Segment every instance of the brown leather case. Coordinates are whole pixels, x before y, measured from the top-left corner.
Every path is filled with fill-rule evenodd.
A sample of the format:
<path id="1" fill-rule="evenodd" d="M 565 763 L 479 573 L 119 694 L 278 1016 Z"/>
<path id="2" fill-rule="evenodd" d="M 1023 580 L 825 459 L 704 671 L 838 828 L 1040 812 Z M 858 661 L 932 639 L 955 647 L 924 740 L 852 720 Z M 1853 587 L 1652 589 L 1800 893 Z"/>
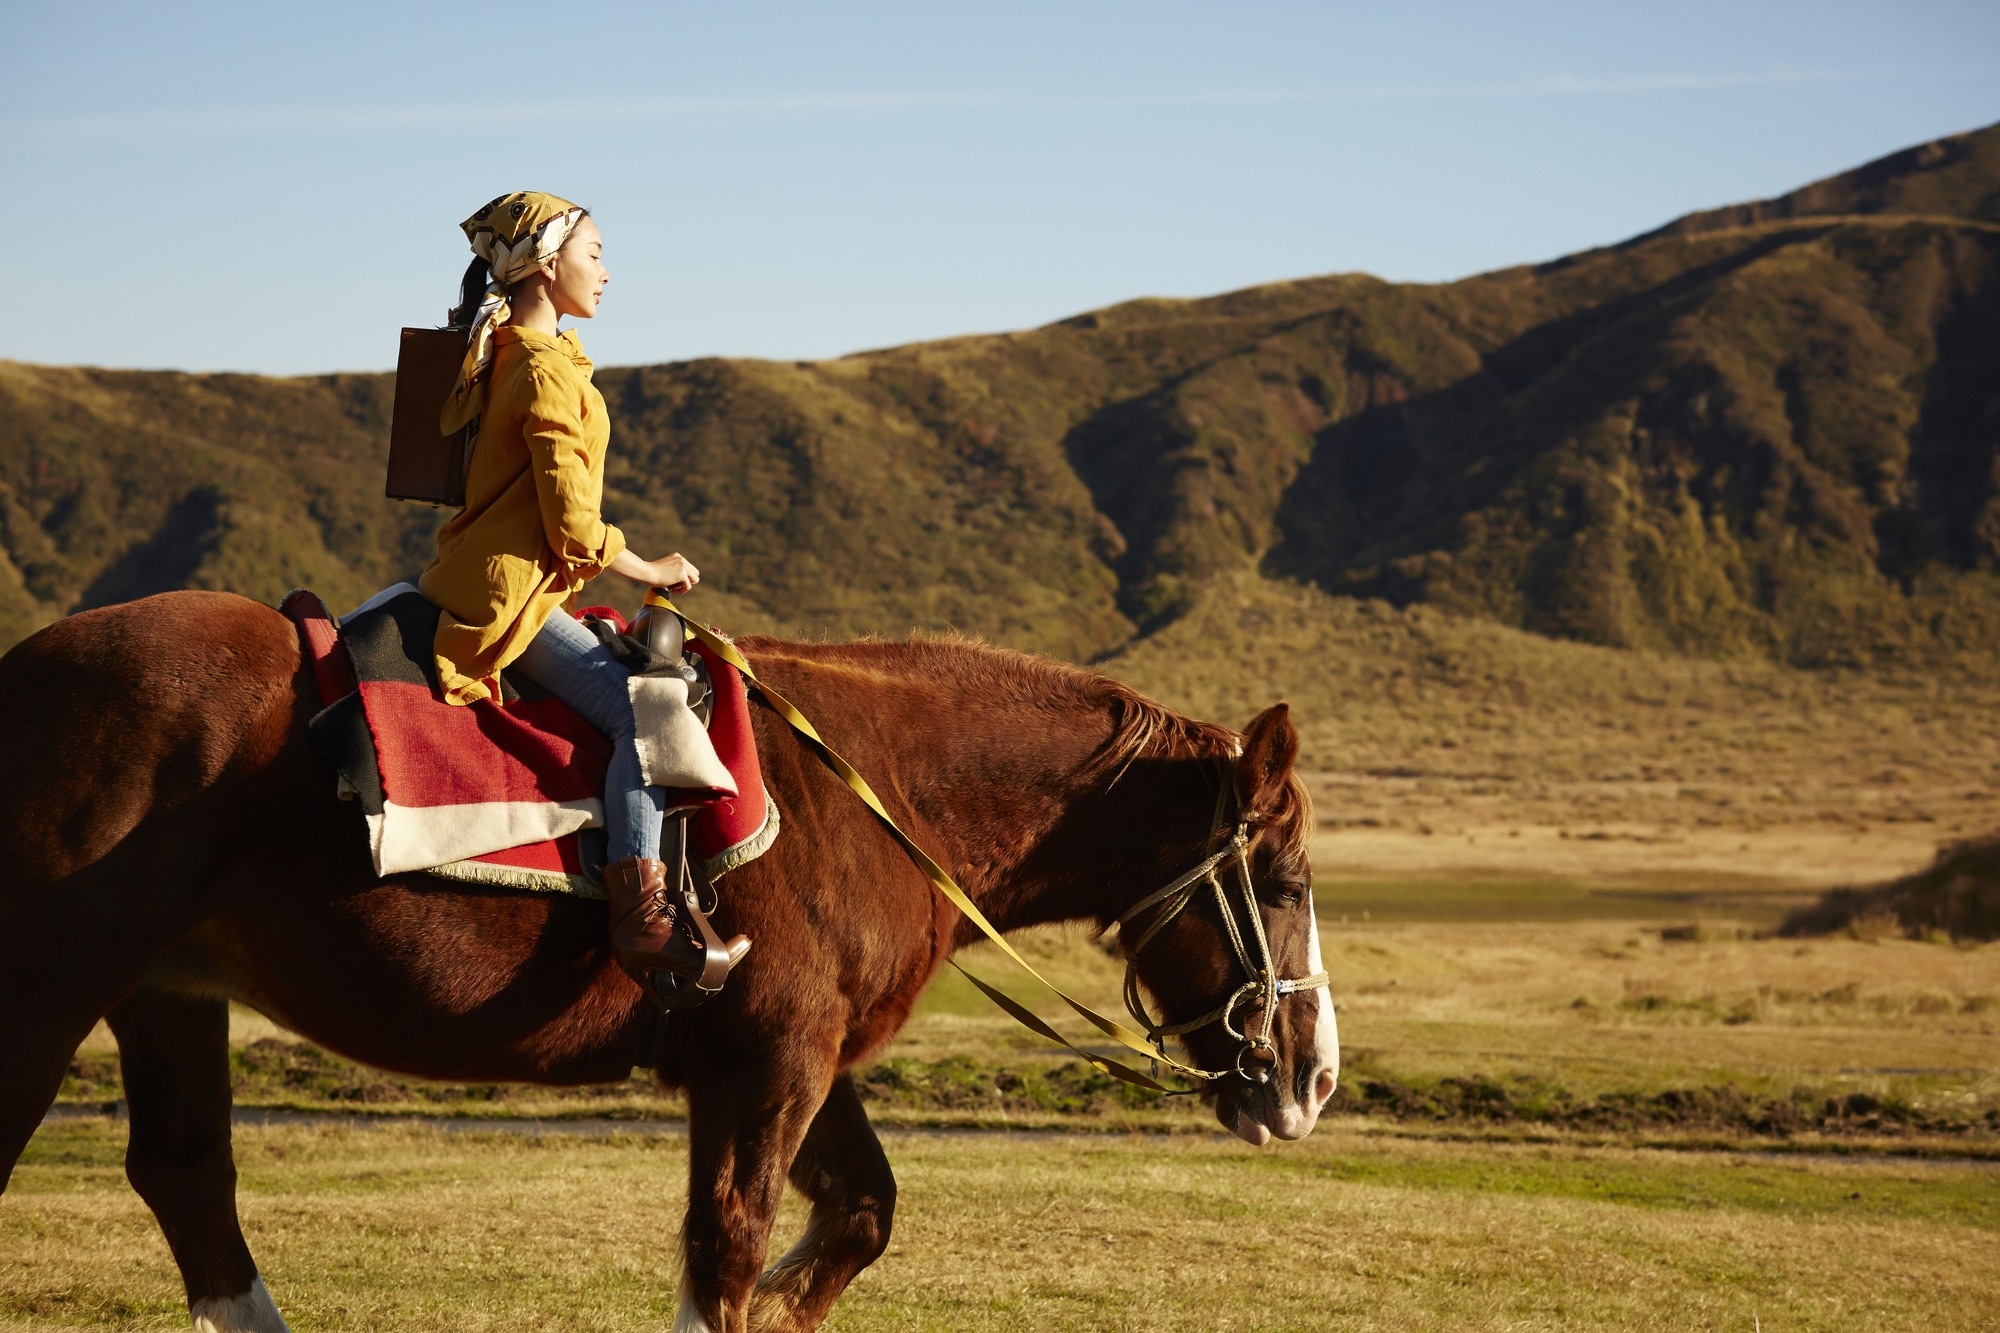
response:
<path id="1" fill-rule="evenodd" d="M 466 470 L 478 422 L 448 436 L 439 433 L 438 420 L 457 377 L 466 349 L 465 328 L 402 328 L 395 387 L 386 491 L 387 497 L 455 507 L 464 506 Z"/>

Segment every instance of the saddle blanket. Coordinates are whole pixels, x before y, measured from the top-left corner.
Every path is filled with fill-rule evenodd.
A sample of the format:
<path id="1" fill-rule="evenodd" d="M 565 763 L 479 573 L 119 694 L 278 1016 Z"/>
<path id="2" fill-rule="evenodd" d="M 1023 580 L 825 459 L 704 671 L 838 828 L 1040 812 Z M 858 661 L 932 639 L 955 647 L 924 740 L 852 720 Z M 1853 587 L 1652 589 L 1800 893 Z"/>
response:
<path id="1" fill-rule="evenodd" d="M 280 608 L 297 623 L 325 705 L 309 724 L 314 747 L 339 775 L 341 794 L 359 802 L 377 875 L 419 871 L 462 881 L 602 898 L 601 869 L 605 859 L 602 793 L 611 744 L 565 703 L 516 673 L 502 673 L 503 699 L 456 706 L 442 702 L 432 648 L 439 611 L 406 582 L 387 589 L 335 623 L 315 594 L 296 590 Z M 696 644 L 707 670 L 713 705 L 707 730 L 688 705 L 688 682 L 674 670 L 641 670 L 631 680 L 643 780 L 668 790 L 668 811 L 688 811 L 691 851 L 711 879 L 754 859 L 769 847 L 779 831 L 778 812 L 762 783 L 743 680 L 737 670 Z M 624 620 L 606 607 L 584 612 L 622 634 Z"/>

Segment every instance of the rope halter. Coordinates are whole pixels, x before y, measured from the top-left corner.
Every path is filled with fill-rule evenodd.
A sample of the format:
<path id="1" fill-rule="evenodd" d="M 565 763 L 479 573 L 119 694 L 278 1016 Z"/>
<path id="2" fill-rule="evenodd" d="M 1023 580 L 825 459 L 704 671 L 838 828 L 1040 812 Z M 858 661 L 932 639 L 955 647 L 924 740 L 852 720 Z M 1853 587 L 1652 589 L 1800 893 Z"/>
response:
<path id="1" fill-rule="evenodd" d="M 1249 859 L 1250 834 L 1248 822 L 1239 822 L 1228 844 L 1160 890 L 1139 901 L 1117 918 L 1123 940 L 1129 921 L 1156 906 L 1161 910 L 1137 938 L 1128 944 L 1124 994 L 1129 1013 L 1144 1027 L 1156 1048 L 1165 1055 L 1165 1037 L 1178 1036 L 1218 1022 L 1227 1034 L 1241 1042 L 1230 1071 L 1198 1071 L 1211 1081 L 1228 1077 L 1231 1072 L 1253 1083 L 1266 1084 L 1276 1059 L 1271 1037 L 1279 997 L 1329 986 L 1327 971 L 1295 979 L 1278 979 L 1256 894 Z M 1138 954 L 1191 903 L 1204 884 L 1212 891 L 1228 941 L 1246 980 L 1211 1010 L 1192 1020 L 1173 1024 L 1156 1024 L 1146 1010 L 1137 975 Z M 1231 860 L 1256 951 L 1254 959 L 1239 925 L 1219 872 Z M 1240 1032 L 1231 1020 L 1236 1008 L 1246 1000 L 1262 1000 L 1262 1020 L 1255 1033 Z M 1226 781 L 1218 797 L 1210 843 L 1222 829 L 1224 803 L 1229 788 Z M 1274 1058 L 1246 1070 L 1245 1060 L 1269 1052 Z"/>

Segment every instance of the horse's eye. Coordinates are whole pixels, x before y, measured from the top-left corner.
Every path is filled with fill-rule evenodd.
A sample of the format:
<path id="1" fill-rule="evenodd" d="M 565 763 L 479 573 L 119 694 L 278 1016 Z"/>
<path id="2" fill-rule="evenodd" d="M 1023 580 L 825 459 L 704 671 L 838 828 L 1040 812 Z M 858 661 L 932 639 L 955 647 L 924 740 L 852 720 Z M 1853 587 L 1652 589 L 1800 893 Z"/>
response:
<path id="1" fill-rule="evenodd" d="M 1305 898 L 1306 888 L 1302 881 L 1286 880 L 1276 884 L 1278 900 L 1285 906 L 1292 907 L 1299 905 Z"/>

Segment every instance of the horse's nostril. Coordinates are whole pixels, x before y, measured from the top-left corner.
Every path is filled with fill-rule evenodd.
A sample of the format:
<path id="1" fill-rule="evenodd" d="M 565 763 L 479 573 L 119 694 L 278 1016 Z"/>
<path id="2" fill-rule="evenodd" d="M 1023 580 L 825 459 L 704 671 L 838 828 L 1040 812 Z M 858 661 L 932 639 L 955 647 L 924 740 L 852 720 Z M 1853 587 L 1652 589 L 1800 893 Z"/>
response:
<path id="1" fill-rule="evenodd" d="M 1325 1103 L 1334 1093 L 1337 1082 L 1337 1074 L 1333 1069 L 1323 1068 L 1319 1072 L 1315 1085 L 1315 1102 Z"/>

